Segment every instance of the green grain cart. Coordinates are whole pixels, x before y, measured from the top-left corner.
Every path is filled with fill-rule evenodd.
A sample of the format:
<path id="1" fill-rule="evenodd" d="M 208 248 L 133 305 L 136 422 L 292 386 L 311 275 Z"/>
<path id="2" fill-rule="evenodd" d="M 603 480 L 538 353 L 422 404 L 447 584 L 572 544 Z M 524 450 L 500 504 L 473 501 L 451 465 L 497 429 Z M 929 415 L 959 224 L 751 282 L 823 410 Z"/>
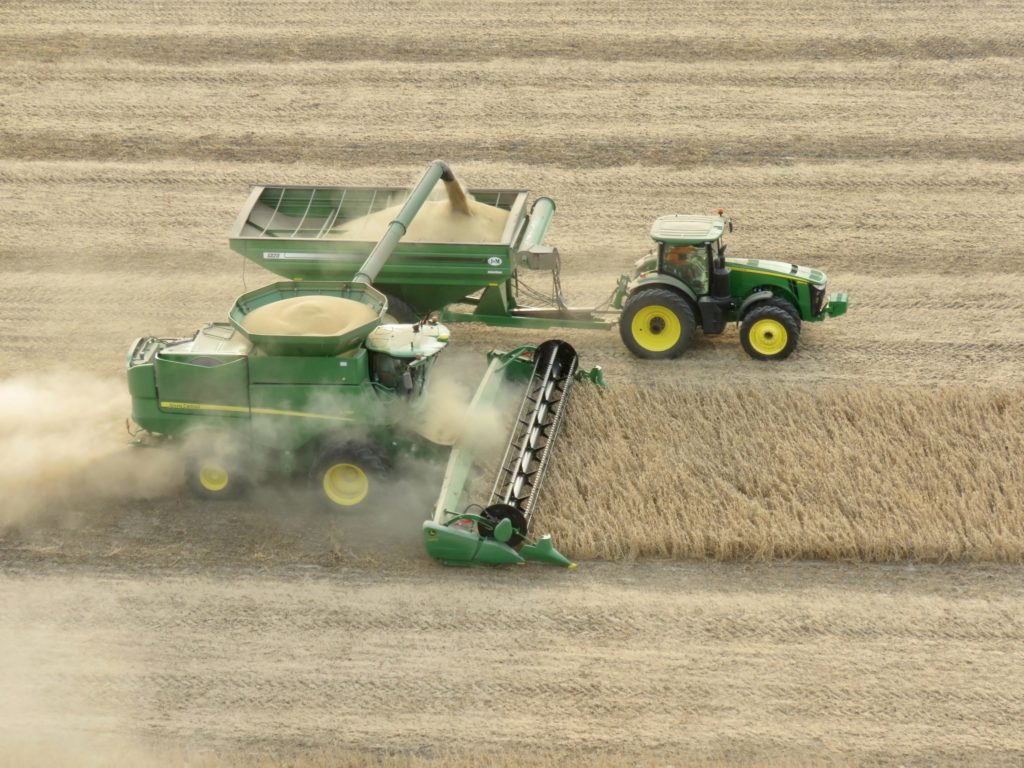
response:
<path id="1" fill-rule="evenodd" d="M 414 262 L 400 240 L 437 182 L 455 180 L 445 163 L 434 161 L 412 191 L 402 196 L 404 203 L 380 240 L 355 255 L 345 280 L 311 280 L 309 271 L 289 276 L 306 279 L 273 284 L 241 295 L 230 311 L 228 322 L 213 323 L 182 339 L 141 337 L 130 346 L 127 363 L 133 421 L 139 426 L 139 444 L 179 446 L 185 451 L 189 486 L 202 497 L 223 498 L 239 493 L 250 480 L 269 473 L 304 473 L 327 507 L 342 510 L 372 509 L 392 462 L 399 453 L 450 453 L 442 492 L 433 517 L 424 524 L 424 539 L 429 553 L 445 563 L 516 563 L 533 560 L 571 566 L 546 537 L 531 541 L 528 529 L 573 382 L 585 375 L 599 382 L 601 371 L 580 372 L 575 350 L 557 339 L 490 355 L 490 364 L 472 403 L 470 415 L 498 401 L 505 381 L 520 380 L 526 389 L 490 500 L 477 506 L 462 499 L 474 465 L 474 446 L 463 437 L 453 446 L 438 446 L 408 427 L 415 409 L 431 405 L 424 401 L 430 368 L 448 343 L 448 328 L 433 319 L 406 323 L 384 322 L 406 319 L 402 298 L 420 304 L 420 294 L 411 289 L 388 297 L 372 284 L 381 275 L 418 275 L 429 283 L 430 269 Z M 285 335 L 250 331 L 246 319 L 257 310 L 283 300 L 314 296 L 341 298 L 372 309 L 364 321 L 342 333 L 330 335 Z M 288 246 L 260 257 L 279 266 L 292 263 Z M 311 226 L 316 196 L 309 192 L 304 226 Z M 457 266 L 427 257 L 426 262 L 458 272 Z M 274 206 L 289 211 L 280 192 Z M 306 252 L 301 263 L 319 263 Z M 388 265 L 393 254 L 399 258 L 397 266 Z"/>

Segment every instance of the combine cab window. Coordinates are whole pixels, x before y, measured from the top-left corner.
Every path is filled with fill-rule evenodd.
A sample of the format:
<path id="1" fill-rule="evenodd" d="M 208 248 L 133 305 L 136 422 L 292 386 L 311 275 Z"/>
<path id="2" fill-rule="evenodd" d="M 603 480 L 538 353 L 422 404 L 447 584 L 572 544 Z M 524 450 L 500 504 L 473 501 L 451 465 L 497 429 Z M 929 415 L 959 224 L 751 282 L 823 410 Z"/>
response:
<path id="1" fill-rule="evenodd" d="M 662 264 L 664 272 L 681 280 L 691 287 L 697 295 L 705 295 L 708 291 L 708 246 L 674 245 L 662 244 L 663 254 Z"/>

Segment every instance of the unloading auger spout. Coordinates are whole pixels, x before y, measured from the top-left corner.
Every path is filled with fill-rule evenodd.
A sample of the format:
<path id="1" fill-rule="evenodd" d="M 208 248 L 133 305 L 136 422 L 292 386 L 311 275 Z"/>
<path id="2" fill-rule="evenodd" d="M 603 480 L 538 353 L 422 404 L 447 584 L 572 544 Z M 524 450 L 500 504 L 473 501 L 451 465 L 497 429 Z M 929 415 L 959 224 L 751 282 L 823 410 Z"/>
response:
<path id="1" fill-rule="evenodd" d="M 575 564 L 555 549 L 549 536 L 530 539 L 529 530 L 549 463 L 563 420 L 573 382 L 585 377 L 604 387 L 601 368 L 580 372 L 577 352 L 567 342 L 549 339 L 538 346 L 521 347 L 509 353 L 495 353 L 470 407 L 470 414 L 493 403 L 504 380 L 528 378 L 527 386 L 487 505 L 467 504 L 461 499 L 473 465 L 473 444 L 461 439 L 452 452 L 433 519 L 424 523 L 424 540 L 429 554 L 444 563 L 454 565 L 485 564 L 520 564 L 530 560 L 573 568 Z"/>
<path id="2" fill-rule="evenodd" d="M 353 278 L 353 282 L 371 285 L 377 278 L 381 270 L 390 257 L 398 243 L 405 234 L 413 219 L 429 196 L 439 179 L 447 183 L 455 181 L 454 174 L 444 161 L 434 160 L 430 164 L 381 238 L 369 254 Z"/>

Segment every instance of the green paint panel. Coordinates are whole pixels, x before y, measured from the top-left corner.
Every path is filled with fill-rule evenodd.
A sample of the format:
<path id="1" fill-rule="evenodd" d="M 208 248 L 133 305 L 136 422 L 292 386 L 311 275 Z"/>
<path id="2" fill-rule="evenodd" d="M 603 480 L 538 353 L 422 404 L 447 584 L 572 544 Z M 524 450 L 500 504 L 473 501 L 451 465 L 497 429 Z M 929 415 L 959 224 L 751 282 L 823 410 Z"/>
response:
<path id="1" fill-rule="evenodd" d="M 365 349 L 359 348 L 341 356 L 329 357 L 261 356 L 253 356 L 249 358 L 250 378 L 253 384 L 313 384 L 336 385 L 357 385 L 368 379 L 368 355 Z"/>
<path id="2" fill-rule="evenodd" d="M 254 442 L 282 450 L 295 450 L 312 440 L 327 434 L 355 437 L 365 437 L 370 429 L 387 421 L 387 412 L 370 384 L 355 386 L 338 386 L 283 384 L 253 384 L 250 388 L 252 434 Z"/>
<path id="3" fill-rule="evenodd" d="M 152 364 L 144 364 L 128 368 L 127 375 L 129 392 L 133 398 L 142 398 L 155 400 L 157 396 L 154 374 L 154 368 Z"/>
<path id="4" fill-rule="evenodd" d="M 224 357 L 225 362 L 217 365 L 197 364 L 171 359 L 158 354 L 154 365 L 157 390 L 161 403 L 171 403 L 210 406 L 214 405 L 235 408 L 247 408 L 249 404 L 248 391 L 248 369 L 245 357 Z M 215 359 L 211 356 L 202 356 L 204 360 L 211 362 Z"/>

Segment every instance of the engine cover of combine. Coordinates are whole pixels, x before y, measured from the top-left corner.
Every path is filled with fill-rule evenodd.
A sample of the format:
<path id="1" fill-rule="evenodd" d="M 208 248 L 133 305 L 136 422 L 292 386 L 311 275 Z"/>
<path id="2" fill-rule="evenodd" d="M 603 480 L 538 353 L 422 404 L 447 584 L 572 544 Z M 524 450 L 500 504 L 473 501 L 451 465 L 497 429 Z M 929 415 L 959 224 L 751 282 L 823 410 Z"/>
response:
<path id="1" fill-rule="evenodd" d="M 392 407 L 396 399 L 419 395 L 424 388 L 429 367 L 447 344 L 448 329 L 440 325 L 382 325 L 373 330 L 363 345 L 332 356 L 273 355 L 256 348 L 247 337 L 228 324 L 210 324 L 188 339 L 140 338 L 133 343 L 127 361 L 133 420 L 149 433 L 176 438 L 195 430 L 240 433 L 243 438 L 284 451 L 295 450 L 329 430 L 366 426 L 392 427 L 399 410 Z"/>

